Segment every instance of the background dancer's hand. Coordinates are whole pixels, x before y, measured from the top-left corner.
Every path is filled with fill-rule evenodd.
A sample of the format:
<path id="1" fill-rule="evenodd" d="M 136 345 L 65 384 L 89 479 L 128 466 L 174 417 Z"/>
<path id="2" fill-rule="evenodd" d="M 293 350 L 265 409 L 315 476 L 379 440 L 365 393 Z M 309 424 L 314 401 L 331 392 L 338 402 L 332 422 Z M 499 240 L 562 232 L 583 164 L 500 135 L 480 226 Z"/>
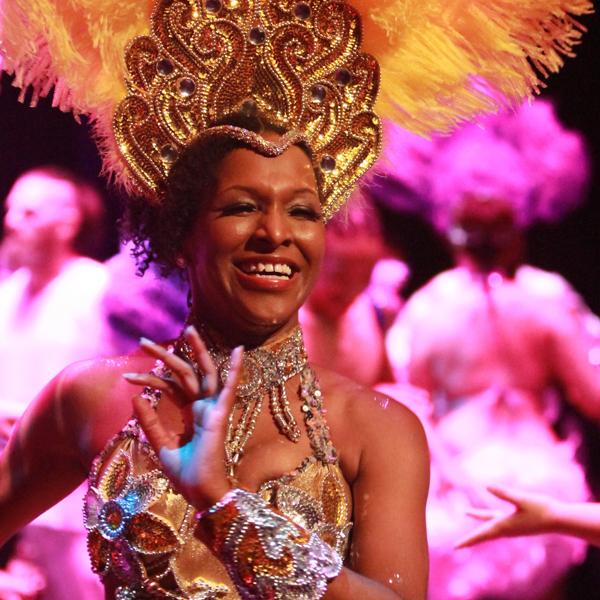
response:
<path id="1" fill-rule="evenodd" d="M 514 509 L 509 512 L 489 509 L 473 508 L 466 513 L 476 519 L 484 521 L 483 524 L 457 542 L 455 548 L 463 548 L 475 545 L 485 541 L 506 537 L 512 537 L 539 534 L 552 530 L 556 500 L 541 494 L 510 490 L 500 486 L 488 487 L 488 491 L 497 497 L 512 504 Z"/>
<path id="2" fill-rule="evenodd" d="M 165 424 L 143 393 L 132 398 L 135 414 L 150 443 L 160 460 L 166 473 L 180 493 L 199 510 L 204 510 L 217 502 L 232 486 L 226 475 L 224 447 L 228 418 L 235 402 L 236 390 L 240 377 L 243 350 L 240 346 L 234 350 L 231 359 L 231 368 L 223 389 L 219 393 L 217 371 L 207 350 L 195 328 L 190 327 L 185 330 L 185 336 L 193 351 L 195 360 L 204 376 L 200 379 L 192 364 L 149 340 L 142 340 L 141 347 L 146 353 L 161 360 L 170 371 L 170 377 L 159 377 L 153 374 L 128 373 L 123 376 L 133 384 L 159 389 L 163 395 L 168 394 L 183 407 L 191 407 L 193 422 L 192 438 L 183 443 L 180 435 Z"/>

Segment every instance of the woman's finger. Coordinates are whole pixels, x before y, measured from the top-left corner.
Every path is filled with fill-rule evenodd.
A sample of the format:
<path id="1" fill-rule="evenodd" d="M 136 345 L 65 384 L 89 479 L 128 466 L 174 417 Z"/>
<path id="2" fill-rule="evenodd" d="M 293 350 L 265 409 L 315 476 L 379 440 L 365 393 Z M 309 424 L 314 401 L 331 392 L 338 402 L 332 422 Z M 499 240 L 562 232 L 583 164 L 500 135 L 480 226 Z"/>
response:
<path id="1" fill-rule="evenodd" d="M 231 357 L 231 367 L 223 389 L 219 395 L 217 402 L 206 421 L 203 429 L 215 432 L 219 431 L 224 438 L 227 419 L 233 408 L 235 402 L 237 389 L 241 376 L 243 352 L 243 346 L 238 346 L 233 351 Z"/>
<path id="2" fill-rule="evenodd" d="M 204 424 L 207 418 L 209 413 L 214 407 L 216 403 L 216 397 L 210 397 L 197 400 L 192 404 L 192 411 L 194 428 L 198 431 L 204 428 Z"/>
<path id="3" fill-rule="evenodd" d="M 126 379 L 131 384 L 140 386 L 156 388 L 163 392 L 172 393 L 177 385 L 177 382 L 164 378 L 159 377 L 150 373 L 123 373 L 122 377 Z"/>
<path id="4" fill-rule="evenodd" d="M 169 448 L 163 445 L 161 448 L 155 451 L 157 454 L 165 472 L 171 480 L 175 479 L 176 480 L 181 472 L 182 468 L 182 457 L 180 449 L 174 448 Z"/>
<path id="5" fill-rule="evenodd" d="M 465 514 L 468 516 L 478 520 L 487 521 L 499 516 L 497 512 L 489 509 L 484 509 L 472 508 L 465 511 Z"/>
<path id="6" fill-rule="evenodd" d="M 176 449 L 179 445 L 179 439 L 177 435 L 172 432 L 167 431 L 158 417 L 156 410 L 151 406 L 149 401 L 141 394 L 134 397 L 132 401 L 135 415 L 147 438 L 154 451 L 159 455 L 162 449 Z"/>
<path id="7" fill-rule="evenodd" d="M 187 327 L 184 333 L 194 352 L 196 360 L 200 369 L 203 374 L 202 389 L 203 393 L 210 396 L 216 394 L 218 387 L 218 375 L 217 370 L 208 351 L 204 342 L 197 331 L 195 327 L 192 325 Z"/>
<path id="8" fill-rule="evenodd" d="M 506 487 L 494 485 L 495 486 L 488 486 L 487 489 L 489 492 L 500 499 L 510 503 L 514 505 L 518 505 L 524 500 L 523 495 L 519 492 L 514 490 L 510 490 Z"/>
<path id="9" fill-rule="evenodd" d="M 237 389 L 241 379 L 243 360 L 243 346 L 238 346 L 233 351 L 231 357 L 231 367 L 222 392 L 219 397 L 219 403 L 227 416 L 233 408 L 236 399 Z"/>
<path id="10" fill-rule="evenodd" d="M 140 338 L 140 347 L 147 353 L 156 358 L 160 359 L 171 371 L 173 376 L 177 378 L 184 392 L 189 396 L 193 398 L 198 398 L 200 391 L 200 387 L 197 375 L 192 365 L 168 350 L 146 338 Z"/>
<path id="11" fill-rule="evenodd" d="M 496 522 L 491 521 L 476 529 L 457 541 L 454 545 L 455 549 L 465 548 L 486 541 L 494 539 L 498 536 L 496 529 Z"/>

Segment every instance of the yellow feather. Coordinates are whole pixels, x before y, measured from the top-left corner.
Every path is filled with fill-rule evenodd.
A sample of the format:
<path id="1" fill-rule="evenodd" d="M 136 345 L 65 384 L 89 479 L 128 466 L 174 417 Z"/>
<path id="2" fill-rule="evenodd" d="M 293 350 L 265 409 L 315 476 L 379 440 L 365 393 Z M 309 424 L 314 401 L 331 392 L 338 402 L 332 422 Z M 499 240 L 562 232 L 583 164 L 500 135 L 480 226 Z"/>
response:
<path id="1" fill-rule="evenodd" d="M 544 85 L 541 79 L 562 67 L 564 56 L 570 56 L 584 29 L 574 18 L 592 11 L 589 0 L 354 0 L 353 4 L 362 16 L 364 50 L 377 58 L 381 64 L 382 86 L 376 109 L 380 114 L 419 134 L 447 131 L 458 123 L 505 106 L 514 106 Z M 95 122 L 100 145 L 105 157 L 105 170 L 120 175 L 121 169 L 111 130 L 114 106 L 126 95 L 125 83 L 124 48 L 133 37 L 147 33 L 154 0 L 1 0 L 0 5 L 0 50 L 3 70 L 14 73 L 16 85 L 23 89 L 32 88 L 32 102 L 54 89 L 54 104 L 62 109 L 90 115 Z"/>
<path id="2" fill-rule="evenodd" d="M 382 69 L 382 89 L 377 108 L 382 115 L 393 119 L 406 128 L 422 134 L 446 131 L 462 121 L 471 119 L 481 113 L 507 106 L 515 106 L 524 98 L 543 87 L 542 79 L 562 66 L 564 57 L 572 55 L 584 29 L 574 18 L 592 12 L 592 2 L 582 0 L 355 0 L 354 5 L 361 14 L 364 34 L 364 49 L 378 58 Z"/>

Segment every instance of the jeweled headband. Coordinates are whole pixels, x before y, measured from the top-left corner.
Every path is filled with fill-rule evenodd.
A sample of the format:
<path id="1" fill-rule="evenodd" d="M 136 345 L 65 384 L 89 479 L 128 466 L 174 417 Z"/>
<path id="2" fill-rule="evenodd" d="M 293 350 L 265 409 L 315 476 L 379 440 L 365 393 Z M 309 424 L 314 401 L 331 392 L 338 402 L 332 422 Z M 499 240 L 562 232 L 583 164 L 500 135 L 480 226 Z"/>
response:
<path id="1" fill-rule="evenodd" d="M 357 180 L 375 161 L 382 141 L 378 113 L 417 133 L 443 132 L 458 123 L 504 106 L 512 106 L 542 85 L 538 76 L 557 70 L 581 36 L 583 28 L 572 16 L 591 12 L 589 0 L 355 0 L 354 7 L 341 0 L 142 0 L 138 2 L 73 0 L 4 0 L 0 5 L 0 50 L 3 70 L 15 75 L 14 83 L 23 89 L 32 88 L 33 101 L 54 89 L 54 103 L 62 109 L 92 117 L 105 169 L 129 190 L 143 193 L 152 203 L 160 201 L 171 166 L 190 141 L 208 134 L 209 129 L 235 111 L 256 111 L 292 133 L 279 144 L 268 144 L 257 134 L 229 126 L 228 131 L 255 149 L 273 156 L 299 140 L 309 144 L 319 176 L 325 215 L 330 217 L 347 198 Z"/>

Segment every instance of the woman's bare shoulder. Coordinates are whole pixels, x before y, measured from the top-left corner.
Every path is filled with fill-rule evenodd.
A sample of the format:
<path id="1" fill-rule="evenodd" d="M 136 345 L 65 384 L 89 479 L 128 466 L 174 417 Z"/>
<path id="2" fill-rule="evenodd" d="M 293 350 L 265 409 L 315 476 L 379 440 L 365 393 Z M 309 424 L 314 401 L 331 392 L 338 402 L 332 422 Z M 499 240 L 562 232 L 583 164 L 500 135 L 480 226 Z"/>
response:
<path id="1" fill-rule="evenodd" d="M 428 450 L 424 430 L 420 420 L 406 405 L 378 391 L 367 388 L 345 377 L 324 369 L 318 369 L 317 372 L 326 398 L 328 421 L 333 432 L 338 434 L 334 440 L 338 446 L 343 443 L 355 456 L 363 457 L 367 449 L 372 455 L 384 452 L 395 455 L 408 453 L 416 459 L 428 460 Z"/>
<path id="2" fill-rule="evenodd" d="M 54 402 L 61 415 L 64 426 L 74 437 L 74 442 L 81 446 L 80 450 L 87 458 L 92 458 L 103 448 L 107 441 L 125 425 L 132 413 L 131 398 L 140 391 L 123 379 L 123 372 L 144 372 L 152 369 L 153 361 L 146 356 L 138 354 L 131 355 L 82 361 L 74 363 L 63 370 L 53 381 Z M 79 435 L 85 432 L 84 436 Z"/>
<path id="3" fill-rule="evenodd" d="M 127 372 L 148 371 L 153 367 L 153 359 L 141 354 L 131 354 L 127 355 L 78 361 L 68 366 L 57 376 L 57 384 L 62 394 L 79 398 L 81 400 L 92 401 L 96 399 L 99 390 L 111 389 L 122 380 L 122 374 Z"/>
<path id="4" fill-rule="evenodd" d="M 391 421 L 391 426 L 412 429 L 421 427 L 420 422 L 411 409 L 407 407 L 408 402 L 402 402 L 374 389 L 366 387 L 348 378 L 326 369 L 317 366 L 316 371 L 328 405 L 328 411 L 338 414 L 348 421 L 363 423 L 367 420 L 374 421 L 378 424 L 382 421 Z"/>

